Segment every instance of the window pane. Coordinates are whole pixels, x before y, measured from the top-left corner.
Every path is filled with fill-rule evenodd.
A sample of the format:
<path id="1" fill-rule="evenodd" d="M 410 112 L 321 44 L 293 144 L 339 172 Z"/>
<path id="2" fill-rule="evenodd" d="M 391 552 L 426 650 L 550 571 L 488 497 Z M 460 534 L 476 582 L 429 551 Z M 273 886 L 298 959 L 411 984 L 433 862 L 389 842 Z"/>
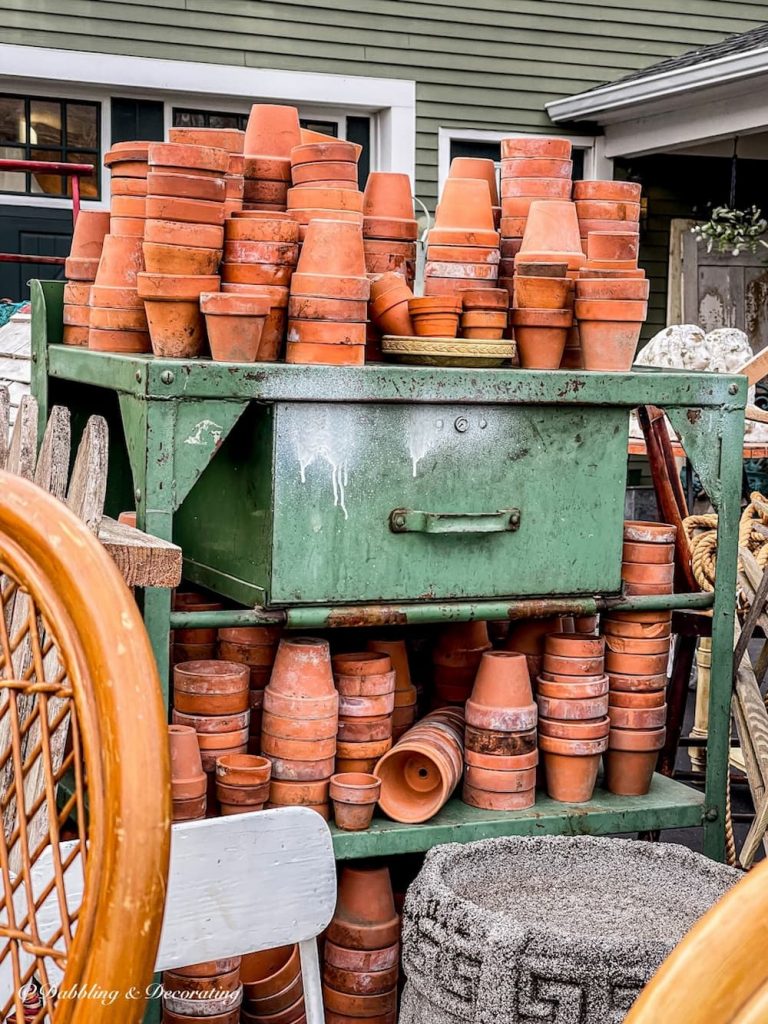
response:
<path id="1" fill-rule="evenodd" d="M 338 122 L 321 121 L 302 118 L 300 123 L 303 128 L 335 137 L 338 137 Z"/>
<path id="2" fill-rule="evenodd" d="M 81 198 L 94 199 L 99 199 L 99 160 L 94 154 L 74 152 L 70 150 L 67 156 L 67 162 L 89 164 L 94 165 L 94 172 L 90 175 L 80 177 Z M 67 195 L 72 196 L 72 177 L 66 178 Z"/>
<path id="3" fill-rule="evenodd" d="M 186 110 L 174 110 L 173 115 L 173 122 L 175 127 L 185 127 L 202 128 L 207 127 L 205 114 L 201 112 L 190 111 Z"/>
<path id="4" fill-rule="evenodd" d="M 66 140 L 68 148 L 91 149 L 96 149 L 98 145 L 97 107 L 87 104 L 66 103 Z"/>
<path id="5" fill-rule="evenodd" d="M 64 185 L 63 178 L 59 175 L 46 172 L 34 172 L 30 174 L 31 194 L 64 195 Z M 30 159 L 40 161 L 61 162 L 61 152 L 56 150 L 31 149 Z"/>
<path id="6" fill-rule="evenodd" d="M 235 129 L 239 127 L 239 116 L 236 114 L 226 114 L 210 113 L 208 117 L 208 127 L 218 129 Z"/>
<path id="7" fill-rule="evenodd" d="M 26 174 L 23 172 L 0 171 L 0 191 L 7 192 L 26 192 Z M 21 147 L 0 146 L 0 159 L 25 159 L 26 155 L 25 149 Z"/>
<path id="8" fill-rule="evenodd" d="M 24 100 L 20 98 L 0 97 L 0 142 L 24 142 L 26 134 L 24 107 Z"/>
<path id="9" fill-rule="evenodd" d="M 30 135 L 29 142 L 33 145 L 56 147 L 61 147 L 62 140 L 61 106 L 59 102 L 43 100 L 30 100 Z"/>

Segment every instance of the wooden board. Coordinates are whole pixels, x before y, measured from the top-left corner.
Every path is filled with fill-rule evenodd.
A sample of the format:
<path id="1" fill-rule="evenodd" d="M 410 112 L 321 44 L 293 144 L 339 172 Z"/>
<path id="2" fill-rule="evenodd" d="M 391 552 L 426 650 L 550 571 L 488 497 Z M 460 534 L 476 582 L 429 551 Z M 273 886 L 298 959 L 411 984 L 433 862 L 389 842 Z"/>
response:
<path id="1" fill-rule="evenodd" d="M 173 588 L 180 584 L 182 573 L 182 552 L 180 547 L 170 542 L 155 537 L 105 516 L 101 521 L 98 532 L 98 538 L 114 560 L 128 586 Z"/>

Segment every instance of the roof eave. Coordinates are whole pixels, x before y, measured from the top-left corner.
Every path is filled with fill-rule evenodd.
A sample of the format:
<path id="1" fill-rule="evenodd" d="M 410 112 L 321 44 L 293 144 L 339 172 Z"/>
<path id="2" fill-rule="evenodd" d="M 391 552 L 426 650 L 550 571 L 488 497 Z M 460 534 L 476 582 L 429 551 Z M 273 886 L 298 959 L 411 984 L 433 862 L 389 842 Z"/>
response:
<path id="1" fill-rule="evenodd" d="M 594 121 L 601 123 L 602 117 L 680 94 L 762 74 L 768 70 L 768 47 L 761 47 L 744 53 L 731 55 L 703 63 L 613 84 L 548 103 L 546 108 L 550 118 L 554 123 L 574 121 Z"/>

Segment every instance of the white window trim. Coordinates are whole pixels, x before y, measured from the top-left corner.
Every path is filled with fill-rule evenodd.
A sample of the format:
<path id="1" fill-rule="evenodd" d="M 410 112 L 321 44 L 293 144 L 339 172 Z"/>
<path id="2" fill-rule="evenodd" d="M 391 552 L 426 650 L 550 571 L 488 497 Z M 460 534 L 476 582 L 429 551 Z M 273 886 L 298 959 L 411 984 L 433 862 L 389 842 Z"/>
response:
<path id="1" fill-rule="evenodd" d="M 498 142 L 505 138 L 514 136 L 535 138 L 541 134 L 510 129 L 504 131 L 473 129 L 458 127 L 439 127 L 438 132 L 438 164 L 439 186 L 441 191 L 449 172 L 451 145 L 452 141 L 477 141 Z M 562 135 L 558 132 L 557 137 L 567 139 L 572 143 L 573 147 L 585 151 L 584 172 L 586 180 L 606 179 L 613 180 L 613 161 L 605 157 L 605 143 L 602 136 L 580 135 Z"/>
<path id="2" fill-rule="evenodd" d="M 164 100 L 166 132 L 174 106 L 187 106 L 199 109 L 244 111 L 250 103 L 262 101 L 296 104 L 302 116 L 331 117 L 346 126 L 346 113 L 372 115 L 372 169 L 407 173 L 414 182 L 416 137 L 416 82 L 408 80 L 263 69 L 252 67 L 169 60 L 5 44 L 0 44 L 0 90 L 40 96 L 54 88 L 65 98 L 96 99 L 102 101 L 102 141 L 107 147 L 111 136 L 110 98 L 119 95 Z M 69 206 L 67 200 L 37 199 L 32 196 L 13 197 L 2 195 L 0 202 L 10 205 L 13 198 L 19 200 L 18 205 L 40 205 L 50 209 Z M 103 208 L 109 200 L 108 174 L 102 173 L 102 203 L 88 204 L 90 208 Z"/>

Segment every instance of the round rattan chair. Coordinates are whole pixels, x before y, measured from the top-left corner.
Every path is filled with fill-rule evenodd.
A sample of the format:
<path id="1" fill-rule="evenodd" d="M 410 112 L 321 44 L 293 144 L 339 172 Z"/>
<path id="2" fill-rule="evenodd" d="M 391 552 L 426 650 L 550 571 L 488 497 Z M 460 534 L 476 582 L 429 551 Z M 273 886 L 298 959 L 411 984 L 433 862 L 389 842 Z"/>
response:
<path id="1" fill-rule="evenodd" d="M 768 942 L 768 863 L 764 862 L 747 875 L 702 917 L 662 965 L 646 987 L 625 1019 L 625 1024 L 763 1024 L 768 1020 L 768 962 L 764 953 Z"/>
<path id="2" fill-rule="evenodd" d="M 64 1024 L 132 1024 L 141 1020 L 159 941 L 168 870 L 170 835 L 170 794 L 165 715 L 155 663 L 139 612 L 112 560 L 88 530 L 62 503 L 20 477 L 0 473 L 0 803 L 4 826 L 0 833 L 0 1022 Z"/>

